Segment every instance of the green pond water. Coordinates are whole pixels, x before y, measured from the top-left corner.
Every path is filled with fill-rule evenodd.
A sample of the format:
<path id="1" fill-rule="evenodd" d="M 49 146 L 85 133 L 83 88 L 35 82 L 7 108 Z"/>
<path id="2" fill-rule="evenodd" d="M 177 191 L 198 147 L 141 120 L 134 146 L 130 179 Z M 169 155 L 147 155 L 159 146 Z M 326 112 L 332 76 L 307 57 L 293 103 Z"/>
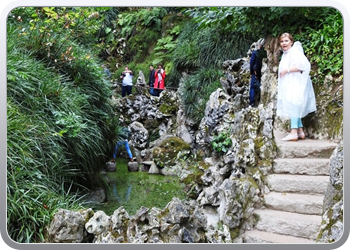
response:
<path id="1" fill-rule="evenodd" d="M 93 207 L 95 211 L 100 210 L 104 211 L 107 215 L 112 215 L 115 210 L 121 206 L 123 206 L 129 214 L 130 216 L 135 214 L 138 209 L 142 206 L 150 208 L 155 207 L 162 209 L 170 202 L 173 197 L 177 197 L 183 200 L 186 196 L 184 189 L 185 185 L 179 181 L 179 178 L 175 176 L 167 176 L 152 174 L 140 171 L 136 172 L 129 172 L 127 168 L 127 159 L 121 158 L 116 158 L 117 168 L 116 172 L 108 172 L 107 174 L 109 181 L 109 189 L 107 193 L 108 202 Z"/>

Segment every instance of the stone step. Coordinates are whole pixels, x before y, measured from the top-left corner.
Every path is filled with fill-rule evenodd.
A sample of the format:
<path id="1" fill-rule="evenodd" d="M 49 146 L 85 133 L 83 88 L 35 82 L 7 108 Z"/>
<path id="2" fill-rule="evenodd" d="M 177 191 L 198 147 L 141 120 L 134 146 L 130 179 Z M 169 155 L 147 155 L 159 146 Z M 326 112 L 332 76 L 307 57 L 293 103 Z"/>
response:
<path id="1" fill-rule="evenodd" d="M 304 140 L 298 140 L 297 142 L 291 141 L 282 141 L 280 140 L 288 134 L 284 132 L 278 131 L 274 131 L 275 139 L 277 147 L 277 158 L 306 158 L 304 157 L 312 158 L 327 158 L 329 159 L 331 155 L 337 144 L 329 141 L 322 140 L 318 140 L 307 138 Z"/>
<path id="2" fill-rule="evenodd" d="M 253 212 L 258 216 L 258 222 L 255 228 L 257 230 L 285 235 L 304 238 L 309 239 L 316 239 L 321 223 L 323 217 L 316 215 L 307 215 L 295 213 L 285 212 L 267 209 L 258 209 Z"/>
<path id="3" fill-rule="evenodd" d="M 271 191 L 282 192 L 280 193 L 287 192 L 293 193 L 314 194 L 323 194 L 326 192 L 329 181 L 329 176 L 314 176 L 300 175 L 278 174 L 271 174 L 266 177 L 266 181 L 267 185 Z"/>
<path id="4" fill-rule="evenodd" d="M 256 230 L 251 230 L 253 231 L 246 231 L 242 236 L 244 244 L 245 243 L 288 243 L 301 244 L 308 243 L 313 244 L 311 243 L 316 243 L 315 240 L 312 240 L 299 237 L 290 236 L 273 233 Z"/>
<path id="5" fill-rule="evenodd" d="M 288 212 L 304 214 L 318 215 L 322 215 L 323 209 L 323 200 L 324 196 L 322 195 L 294 194 L 296 193 L 283 193 L 271 192 L 264 195 L 265 206 L 270 209 Z"/>
<path id="6" fill-rule="evenodd" d="M 279 158 L 274 160 L 273 168 L 273 172 L 276 173 L 302 174 L 313 175 L 329 175 L 329 164 L 330 160 L 326 158 L 327 159 L 319 158 Z"/>

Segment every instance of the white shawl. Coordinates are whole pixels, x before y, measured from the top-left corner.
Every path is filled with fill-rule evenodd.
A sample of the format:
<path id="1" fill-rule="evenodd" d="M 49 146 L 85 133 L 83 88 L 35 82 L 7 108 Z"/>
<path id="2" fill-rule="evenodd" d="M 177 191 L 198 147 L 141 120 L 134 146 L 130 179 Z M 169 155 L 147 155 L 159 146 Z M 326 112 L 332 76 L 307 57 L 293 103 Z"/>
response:
<path id="1" fill-rule="evenodd" d="M 300 118 L 304 117 L 309 113 L 316 111 L 316 103 L 315 96 L 311 80 L 309 75 L 311 67 L 310 63 L 304 54 L 304 52 L 301 43 L 297 41 L 288 51 L 284 52 L 279 66 L 278 75 L 278 86 L 277 109 L 277 115 L 283 118 Z M 291 72 L 281 77 L 279 72 L 294 67 L 295 67 L 303 72 Z"/>

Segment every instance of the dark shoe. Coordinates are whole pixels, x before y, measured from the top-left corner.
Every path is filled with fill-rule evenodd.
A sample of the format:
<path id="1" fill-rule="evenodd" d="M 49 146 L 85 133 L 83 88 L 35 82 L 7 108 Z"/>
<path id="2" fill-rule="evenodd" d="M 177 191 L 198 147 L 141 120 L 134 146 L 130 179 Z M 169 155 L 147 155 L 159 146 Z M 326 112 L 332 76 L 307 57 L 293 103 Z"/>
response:
<path id="1" fill-rule="evenodd" d="M 115 159 L 112 159 L 112 160 L 109 161 L 112 162 L 114 163 L 115 161 Z"/>

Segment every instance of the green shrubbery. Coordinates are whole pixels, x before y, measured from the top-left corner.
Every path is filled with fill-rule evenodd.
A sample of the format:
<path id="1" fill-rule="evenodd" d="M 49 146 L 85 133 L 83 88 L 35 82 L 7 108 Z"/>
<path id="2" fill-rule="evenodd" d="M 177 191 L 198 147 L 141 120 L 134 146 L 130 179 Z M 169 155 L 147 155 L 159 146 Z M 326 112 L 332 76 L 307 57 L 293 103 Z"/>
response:
<path id="1" fill-rule="evenodd" d="M 296 36 L 296 38 L 302 41 L 305 52 L 308 56 L 312 64 L 317 65 L 317 75 L 324 76 L 328 74 L 335 76 L 343 75 L 343 21 L 340 12 L 334 10 L 334 14 L 328 16 L 324 18 L 323 23 L 318 28 L 307 27 L 305 33 Z"/>
<path id="2" fill-rule="evenodd" d="M 59 208 L 72 209 L 82 207 L 83 203 L 81 192 L 95 186 L 98 181 L 98 171 L 112 150 L 117 134 L 117 120 L 109 103 L 111 92 L 109 84 L 103 77 L 103 73 L 99 61 L 83 43 L 89 44 L 90 39 L 75 35 L 81 31 L 78 24 L 70 30 L 61 23 L 60 17 L 76 18 L 72 12 L 63 9 L 20 8 L 13 11 L 8 23 L 7 46 L 7 178 L 7 226 L 10 237 L 16 242 L 41 242 L 44 237 L 44 228 L 50 220 L 50 216 Z M 92 8 L 90 12 L 78 11 L 78 13 L 95 15 Z M 83 16 L 81 22 L 86 17 L 85 24 L 90 20 L 88 16 Z M 20 21 L 17 19 L 21 11 Z"/>
<path id="3" fill-rule="evenodd" d="M 194 122 L 198 124 L 203 117 L 206 106 L 207 101 L 209 100 L 210 94 L 216 90 L 216 89 L 222 87 L 219 80 L 222 75 L 222 71 L 221 70 L 202 68 L 191 75 L 184 79 L 183 88 L 180 94 L 180 98 L 184 109 L 184 115 L 188 118 Z"/>

